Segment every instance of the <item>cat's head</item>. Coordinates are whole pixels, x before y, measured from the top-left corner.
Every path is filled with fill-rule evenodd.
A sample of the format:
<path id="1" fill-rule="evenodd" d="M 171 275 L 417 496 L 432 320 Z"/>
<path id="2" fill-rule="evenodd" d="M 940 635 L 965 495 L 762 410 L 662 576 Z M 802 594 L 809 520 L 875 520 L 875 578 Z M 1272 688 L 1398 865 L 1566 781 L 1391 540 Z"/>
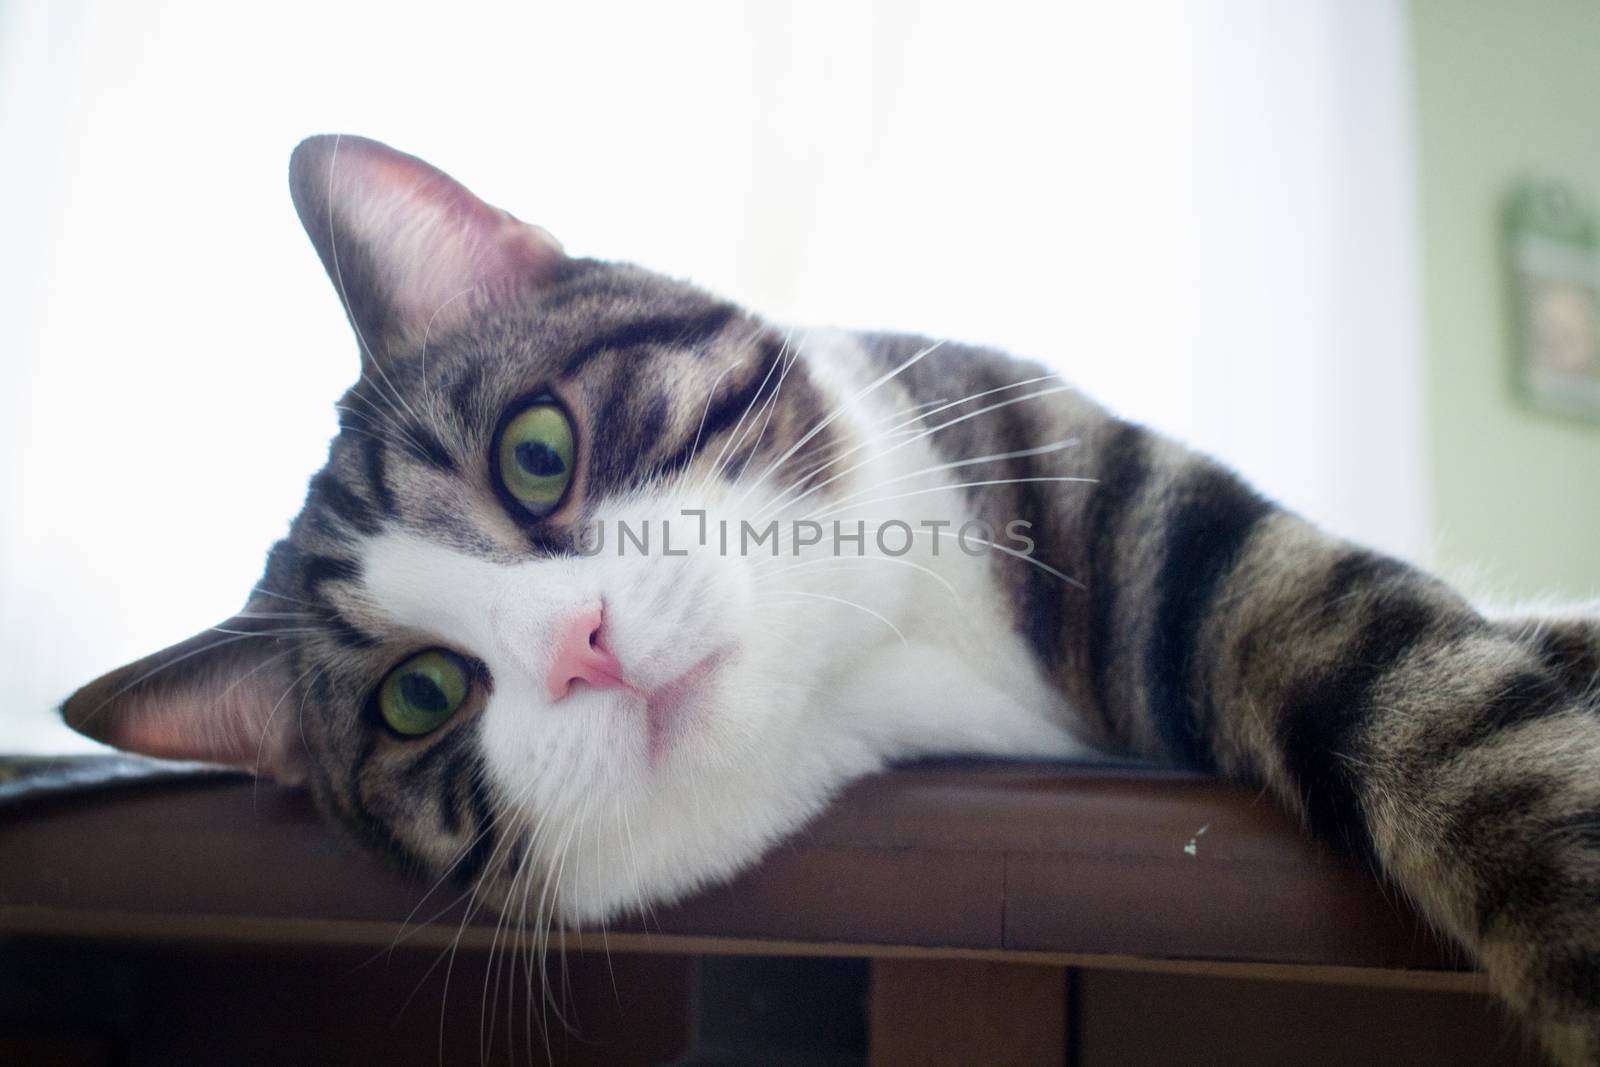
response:
<path id="1" fill-rule="evenodd" d="M 761 591 L 768 554 L 718 550 L 718 525 L 781 515 L 786 490 L 852 445 L 828 395 L 774 328 L 694 287 L 632 266 L 569 257 L 550 235 L 484 203 L 432 166 L 366 139 L 327 136 L 303 142 L 290 163 L 294 203 L 357 333 L 361 377 L 339 403 L 340 430 L 287 537 L 271 550 L 264 576 L 237 617 L 96 680 L 65 703 L 65 720 L 88 735 L 138 753 L 232 764 L 284 782 L 306 782 L 325 812 L 403 862 L 488 884 L 491 898 L 536 895 L 550 882 L 561 917 L 577 921 L 682 892 L 736 869 L 811 812 L 855 768 L 848 754 L 811 743 L 800 713 L 825 675 L 880 640 L 876 621 L 812 598 L 806 612 Z M 837 496 L 849 482 L 814 491 L 801 511 Z M 270 434 L 271 411 L 251 415 Z"/>

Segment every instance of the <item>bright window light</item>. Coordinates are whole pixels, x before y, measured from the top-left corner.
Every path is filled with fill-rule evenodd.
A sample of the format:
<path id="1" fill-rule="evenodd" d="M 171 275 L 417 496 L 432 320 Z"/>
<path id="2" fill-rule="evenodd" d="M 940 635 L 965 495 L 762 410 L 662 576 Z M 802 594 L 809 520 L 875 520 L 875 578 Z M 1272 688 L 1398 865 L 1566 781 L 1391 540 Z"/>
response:
<path id="1" fill-rule="evenodd" d="M 1045 361 L 1121 411 L 1220 454 L 1285 502 L 1342 532 L 1416 559 L 1426 546 L 1405 5 L 1247 1 L 1028 6 L 886 3 L 427 5 L 277 4 L 259 8 L 174 0 L 162 3 L 9 4 L 0 9 L 0 188 L 9 215 L 1 251 L 0 632 L 7 678 L 0 751 L 83 748 L 51 711 L 78 683 L 223 618 L 240 605 L 334 433 L 333 399 L 356 375 L 356 345 L 290 206 L 284 173 L 292 145 L 314 131 L 361 132 L 438 163 L 487 199 L 555 232 L 573 253 L 628 259 L 697 280 L 781 321 L 885 327 L 991 343 Z"/>

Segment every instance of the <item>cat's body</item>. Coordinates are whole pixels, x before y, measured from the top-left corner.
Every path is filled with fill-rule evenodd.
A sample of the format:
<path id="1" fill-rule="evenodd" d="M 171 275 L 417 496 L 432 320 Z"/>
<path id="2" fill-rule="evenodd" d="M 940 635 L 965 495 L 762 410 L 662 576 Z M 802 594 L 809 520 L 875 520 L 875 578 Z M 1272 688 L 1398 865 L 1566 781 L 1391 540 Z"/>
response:
<path id="1" fill-rule="evenodd" d="M 1362 854 L 1476 956 L 1557 1054 L 1573 1064 L 1600 1057 L 1600 635 L 1593 620 L 1492 622 L 1422 573 L 1325 535 L 1258 496 L 1216 464 L 1104 411 L 1036 366 L 990 351 L 906 337 L 776 329 L 694 288 L 630 267 L 567 258 L 548 236 L 486 206 L 425 164 L 360 139 L 315 138 L 300 148 L 292 170 L 297 206 L 358 330 L 364 375 L 341 404 L 341 436 L 246 611 L 223 627 L 101 679 L 67 703 L 69 722 L 127 748 L 234 762 L 308 784 L 330 817 L 402 862 L 464 879 L 525 923 L 594 921 L 726 878 L 815 814 L 842 785 L 893 760 L 947 752 L 1040 756 L 1130 755 L 1196 767 L 1266 786 L 1320 834 Z"/>

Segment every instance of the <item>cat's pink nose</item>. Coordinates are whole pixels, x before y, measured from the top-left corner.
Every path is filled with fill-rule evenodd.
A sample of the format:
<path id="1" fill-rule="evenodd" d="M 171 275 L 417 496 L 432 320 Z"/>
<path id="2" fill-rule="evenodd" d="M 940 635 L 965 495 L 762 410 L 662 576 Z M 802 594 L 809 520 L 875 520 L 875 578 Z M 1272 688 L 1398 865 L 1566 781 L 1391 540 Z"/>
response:
<path id="1" fill-rule="evenodd" d="M 621 664 L 606 645 L 603 630 L 603 607 L 599 604 L 581 611 L 561 625 L 557 632 L 554 655 L 547 679 L 547 687 L 552 700 L 559 701 L 570 693 L 575 683 L 583 682 L 597 689 L 604 689 L 625 686 Z"/>

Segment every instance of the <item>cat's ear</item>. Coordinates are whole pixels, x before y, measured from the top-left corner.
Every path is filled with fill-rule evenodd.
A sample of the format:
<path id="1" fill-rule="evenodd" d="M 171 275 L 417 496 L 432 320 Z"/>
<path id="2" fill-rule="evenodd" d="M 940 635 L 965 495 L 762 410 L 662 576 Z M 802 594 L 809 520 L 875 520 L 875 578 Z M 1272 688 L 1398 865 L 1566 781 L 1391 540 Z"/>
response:
<path id="1" fill-rule="evenodd" d="M 305 751 L 298 720 L 299 705 L 291 696 L 290 638 L 273 636 L 247 613 L 177 644 L 112 671 L 79 690 L 64 703 L 60 712 L 68 725 L 91 738 L 127 751 L 154 757 L 231 765 L 286 784 L 300 784 L 305 774 Z"/>
<path id="2" fill-rule="evenodd" d="M 294 205 L 357 331 L 365 359 L 373 357 L 372 347 L 401 337 L 416 340 L 445 331 L 485 303 L 539 286 L 563 258 L 561 246 L 547 233 L 481 201 L 462 185 L 423 161 L 368 139 L 347 135 L 325 135 L 308 138 L 295 149 L 289 168 Z"/>

